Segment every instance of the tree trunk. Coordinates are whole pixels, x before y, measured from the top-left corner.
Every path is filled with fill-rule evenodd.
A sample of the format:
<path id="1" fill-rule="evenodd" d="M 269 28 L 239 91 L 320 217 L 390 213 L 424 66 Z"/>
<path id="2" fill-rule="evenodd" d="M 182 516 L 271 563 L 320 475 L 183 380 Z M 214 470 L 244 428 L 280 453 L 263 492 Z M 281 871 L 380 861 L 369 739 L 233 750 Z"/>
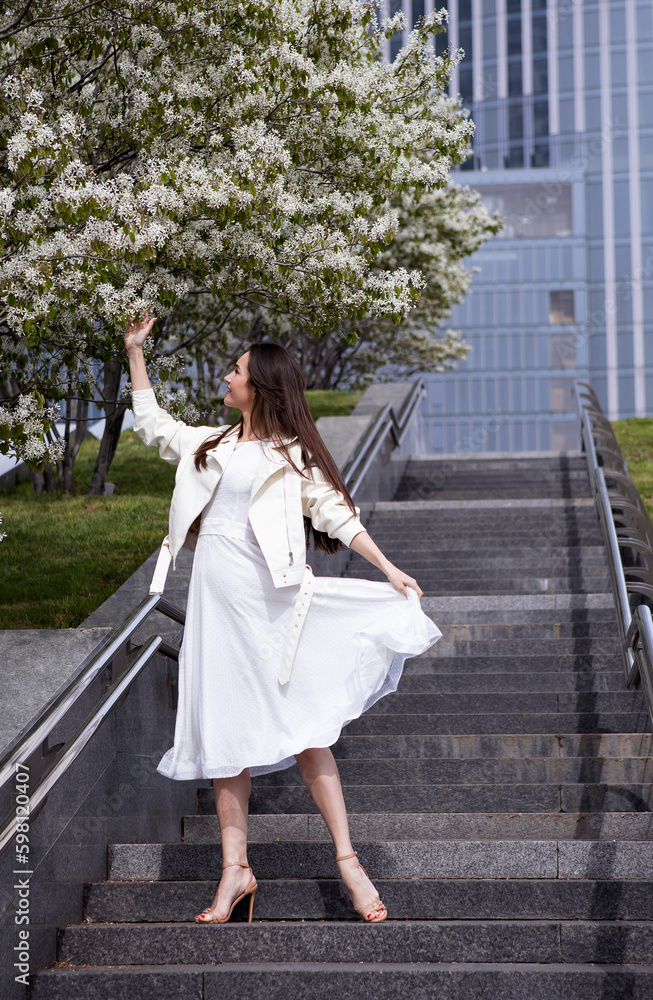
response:
<path id="1" fill-rule="evenodd" d="M 118 400 L 118 395 L 122 370 L 122 364 L 118 359 L 104 364 L 103 396 L 106 421 L 98 455 L 88 492 L 89 495 L 103 495 L 107 474 L 118 444 L 122 428 L 123 419 L 127 404 Z"/>
<path id="2" fill-rule="evenodd" d="M 73 488 L 73 481 L 74 463 L 87 433 L 88 399 L 78 399 L 74 401 L 75 419 L 75 431 L 71 442 L 70 426 L 72 413 L 72 400 L 68 397 L 66 409 L 66 417 L 65 438 L 66 446 L 62 461 L 58 463 L 58 469 L 61 489 L 67 492 L 71 492 Z"/>
<path id="3" fill-rule="evenodd" d="M 30 475 L 32 479 L 34 492 L 41 493 L 45 491 L 45 481 L 43 472 L 36 471 L 30 468 Z"/>
<path id="4" fill-rule="evenodd" d="M 58 488 L 58 480 L 55 471 L 50 462 L 45 462 L 43 473 L 45 489 L 46 492 L 57 492 Z"/>

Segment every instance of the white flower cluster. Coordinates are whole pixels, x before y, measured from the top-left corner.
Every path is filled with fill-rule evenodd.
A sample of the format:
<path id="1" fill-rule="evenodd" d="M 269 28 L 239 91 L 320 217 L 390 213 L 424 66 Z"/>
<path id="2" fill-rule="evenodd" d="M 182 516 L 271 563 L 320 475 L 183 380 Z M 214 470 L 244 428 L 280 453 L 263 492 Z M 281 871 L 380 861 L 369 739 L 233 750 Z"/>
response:
<path id="1" fill-rule="evenodd" d="M 14 409 L 0 406 L 0 428 L 3 432 L 3 438 L 0 442 L 0 449 L 10 447 L 11 452 L 21 461 L 40 463 L 44 461 L 54 463 L 63 457 L 65 442 L 60 437 L 50 442 L 46 436 L 50 428 L 60 417 L 58 406 L 53 404 L 45 406 L 31 394 L 21 394 Z"/>
<path id="2" fill-rule="evenodd" d="M 1 533 L 0 531 L 0 541 L 7 537 L 7 532 L 2 531 Z M 0 524 L 2 524 L 2 513 L 0 513 Z"/>

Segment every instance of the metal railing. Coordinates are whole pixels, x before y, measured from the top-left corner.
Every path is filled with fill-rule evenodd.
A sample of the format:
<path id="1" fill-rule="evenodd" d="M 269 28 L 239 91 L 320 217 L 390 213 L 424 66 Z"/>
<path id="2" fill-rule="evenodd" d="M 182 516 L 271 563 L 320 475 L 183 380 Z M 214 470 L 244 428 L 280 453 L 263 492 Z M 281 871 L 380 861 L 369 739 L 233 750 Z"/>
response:
<path id="1" fill-rule="evenodd" d="M 592 491 L 606 547 L 609 571 L 616 608 L 620 641 L 627 686 L 632 687 L 640 683 L 645 694 L 650 718 L 653 725 L 653 620 L 648 602 L 653 599 L 653 527 L 638 491 L 628 476 L 626 464 L 611 427 L 591 386 L 582 382 L 575 382 L 574 389 L 580 421 L 582 447 L 586 457 Z"/>
<path id="2" fill-rule="evenodd" d="M 414 382 L 412 392 L 398 417 L 391 403 L 387 403 L 378 413 L 368 427 L 355 454 L 344 467 L 342 474 L 349 493 L 353 497 L 363 481 L 370 467 L 389 436 L 396 446 L 400 445 L 409 428 L 417 408 L 426 392 L 425 382 L 421 379 Z"/>
<path id="3" fill-rule="evenodd" d="M 179 649 L 158 635 L 151 636 L 138 646 L 130 640 L 134 633 L 153 611 L 157 610 L 183 626 L 185 613 L 160 595 L 147 596 L 106 640 L 89 662 L 61 693 L 50 701 L 20 739 L 0 760 L 0 790 L 11 781 L 18 766 L 27 766 L 30 779 L 29 812 L 31 820 L 40 811 L 53 787 L 79 756 L 94 734 L 111 712 L 127 694 L 131 686 L 156 653 L 178 660 Z M 48 741 L 54 729 L 93 682 L 109 670 L 104 694 L 73 735 L 61 743 L 49 747 Z M 19 820 L 15 810 L 8 815 L 0 828 L 0 855 L 14 838 Z"/>

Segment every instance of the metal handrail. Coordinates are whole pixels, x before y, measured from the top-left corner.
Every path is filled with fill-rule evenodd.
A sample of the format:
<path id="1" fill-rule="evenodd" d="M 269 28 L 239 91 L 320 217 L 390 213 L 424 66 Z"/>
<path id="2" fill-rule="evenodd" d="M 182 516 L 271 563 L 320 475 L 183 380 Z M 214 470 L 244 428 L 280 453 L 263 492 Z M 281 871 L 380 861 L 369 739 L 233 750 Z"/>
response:
<path id="1" fill-rule="evenodd" d="M 0 760 L 0 790 L 12 779 L 18 766 L 28 764 L 31 777 L 36 776 L 36 783 L 30 788 L 29 811 L 32 818 L 41 807 L 53 786 L 77 758 L 99 727 L 157 652 L 177 660 L 179 650 L 158 635 L 149 637 L 142 646 L 133 647 L 130 640 L 136 630 L 155 609 L 181 624 L 185 622 L 185 613 L 159 594 L 146 596 L 107 639 L 83 669 L 60 694 L 50 700 L 24 734 Z M 48 739 L 56 726 L 96 678 L 109 666 L 114 666 L 116 661 L 122 661 L 127 668 L 109 688 L 73 736 L 59 746 L 47 747 Z M 0 829 L 0 854 L 8 847 L 16 833 L 17 818 L 15 812 L 8 816 Z"/>
<path id="2" fill-rule="evenodd" d="M 575 381 L 574 389 L 580 424 L 582 446 L 585 453 L 591 487 L 607 553 L 608 565 L 616 608 L 620 643 L 627 685 L 631 687 L 640 681 L 645 694 L 650 719 L 653 724 L 653 620 L 649 606 L 641 602 L 631 611 L 630 594 L 636 594 L 640 599 L 653 596 L 653 572 L 645 567 L 623 565 L 621 549 L 627 549 L 632 540 L 632 551 L 647 551 L 649 547 L 641 524 L 635 526 L 626 538 L 617 527 L 614 519 L 621 520 L 618 512 L 625 505 L 632 507 L 632 495 L 636 488 L 624 473 L 627 468 L 615 437 L 601 410 L 597 397 L 589 385 Z M 607 490 L 606 473 L 616 485 L 616 489 Z M 618 488 L 625 479 L 628 485 L 622 495 Z M 593 418 L 600 427 L 598 434 L 592 423 Z M 644 510 L 643 504 L 637 510 L 641 515 Z M 626 573 L 635 579 L 628 582 Z"/>
<path id="3" fill-rule="evenodd" d="M 352 498 L 360 487 L 371 465 L 387 438 L 388 434 L 392 436 L 396 446 L 400 445 L 408 430 L 416 410 L 426 391 L 425 382 L 420 379 L 414 383 L 414 388 L 398 419 L 392 404 L 388 403 L 376 415 L 366 430 L 356 454 L 343 470 L 343 479 Z"/>

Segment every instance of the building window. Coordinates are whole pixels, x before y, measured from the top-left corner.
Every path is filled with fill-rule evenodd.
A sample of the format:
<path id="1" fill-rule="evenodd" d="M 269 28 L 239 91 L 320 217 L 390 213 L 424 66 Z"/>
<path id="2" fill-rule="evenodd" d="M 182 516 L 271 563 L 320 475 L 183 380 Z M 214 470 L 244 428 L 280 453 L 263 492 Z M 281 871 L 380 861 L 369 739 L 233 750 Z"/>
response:
<path id="1" fill-rule="evenodd" d="M 448 47 L 447 22 L 446 22 L 441 26 L 445 29 L 435 35 L 435 48 L 436 56 L 442 57 L 447 53 Z M 445 0 L 438 0 L 437 9 L 448 8 L 448 2 Z"/>
<path id="2" fill-rule="evenodd" d="M 532 50 L 534 54 L 547 52 L 547 26 L 546 13 L 544 12 L 533 16 L 532 25 Z"/>
<path id="3" fill-rule="evenodd" d="M 574 306 L 574 294 L 573 290 L 558 290 L 549 292 L 549 323 L 558 325 L 571 324 L 575 323 Z"/>
<path id="4" fill-rule="evenodd" d="M 548 167 L 550 164 L 550 158 L 549 141 L 544 142 L 537 142 L 534 144 L 533 151 L 531 155 L 531 167 Z"/>
<path id="5" fill-rule="evenodd" d="M 571 334 L 552 334 L 549 340 L 549 367 L 554 369 L 565 368 L 576 368 L 578 363 L 577 339 L 575 335 Z"/>
<path id="6" fill-rule="evenodd" d="M 413 27 L 417 26 L 420 20 L 423 20 L 425 13 L 425 5 L 424 0 L 415 0 L 412 4 L 412 15 Z"/>
<path id="7" fill-rule="evenodd" d="M 402 33 L 394 35 L 390 41 L 390 60 L 394 61 L 402 47 L 403 42 Z M 390 16 L 394 16 L 397 13 L 402 10 L 402 5 L 401 0 L 390 0 L 389 11 Z"/>
<path id="8" fill-rule="evenodd" d="M 533 105 L 534 136 L 537 138 L 548 137 L 549 133 L 548 100 L 536 100 Z"/>
<path id="9" fill-rule="evenodd" d="M 553 412 L 559 412 L 564 413 L 573 410 L 574 406 L 573 402 L 574 398 L 573 393 L 573 380 L 569 378 L 550 379 L 550 410 Z"/>
<path id="10" fill-rule="evenodd" d="M 471 66 L 462 66 L 459 70 L 459 90 L 464 106 L 468 107 L 472 104 L 473 98 L 473 71 Z"/>
<path id="11" fill-rule="evenodd" d="M 508 93 L 510 97 L 521 97 L 523 88 L 522 81 L 522 64 L 521 60 L 510 60 L 508 63 Z"/>
<path id="12" fill-rule="evenodd" d="M 484 202 L 491 212 L 497 211 L 504 219 L 504 228 L 498 235 L 498 239 L 529 238 L 546 238 L 568 236 L 572 235 L 572 205 L 571 184 L 565 184 L 555 181 L 545 183 L 514 183 L 503 185 L 491 185 L 479 187 L 479 191 Z"/>
<path id="13" fill-rule="evenodd" d="M 537 57 L 533 59 L 533 95 L 548 95 L 548 61 L 546 57 Z"/>

